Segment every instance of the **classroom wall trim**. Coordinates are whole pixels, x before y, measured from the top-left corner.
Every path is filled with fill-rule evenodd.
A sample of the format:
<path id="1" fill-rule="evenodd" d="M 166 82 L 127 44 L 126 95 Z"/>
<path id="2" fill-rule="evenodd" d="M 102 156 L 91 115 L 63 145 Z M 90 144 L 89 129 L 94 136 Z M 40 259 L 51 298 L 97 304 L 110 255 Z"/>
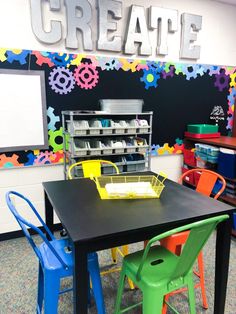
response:
<path id="1" fill-rule="evenodd" d="M 177 62 L 164 62 L 156 60 L 131 59 L 80 54 L 72 54 L 55 52 L 0 48 L 0 68 L 7 69 L 40 70 L 45 72 L 49 150 L 32 150 L 0 153 L 0 168 L 36 166 L 47 164 L 57 164 L 63 162 L 61 112 L 63 110 L 99 110 L 99 99 L 125 98 L 144 98 L 144 111 L 154 110 L 152 145 L 152 154 L 156 156 L 182 153 L 183 148 L 183 136 L 188 123 L 212 123 L 210 117 L 214 107 L 221 106 L 224 120 L 219 121 L 220 132 L 224 135 L 230 134 L 232 128 L 234 107 L 234 100 L 236 96 L 236 67 L 200 64 L 189 64 Z"/>

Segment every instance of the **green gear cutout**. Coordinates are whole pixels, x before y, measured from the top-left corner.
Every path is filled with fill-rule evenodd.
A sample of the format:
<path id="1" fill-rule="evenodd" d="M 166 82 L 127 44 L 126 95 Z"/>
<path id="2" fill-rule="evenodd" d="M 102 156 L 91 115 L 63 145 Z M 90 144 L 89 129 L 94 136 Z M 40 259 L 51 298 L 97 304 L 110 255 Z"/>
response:
<path id="1" fill-rule="evenodd" d="M 63 140 L 61 144 L 59 144 L 56 142 L 56 138 L 58 137 L 62 137 L 60 138 L 63 139 L 63 129 L 62 127 L 58 130 L 54 131 L 50 130 L 48 133 L 49 137 L 49 145 L 53 148 L 53 152 L 56 152 L 60 150 L 63 150 Z"/>

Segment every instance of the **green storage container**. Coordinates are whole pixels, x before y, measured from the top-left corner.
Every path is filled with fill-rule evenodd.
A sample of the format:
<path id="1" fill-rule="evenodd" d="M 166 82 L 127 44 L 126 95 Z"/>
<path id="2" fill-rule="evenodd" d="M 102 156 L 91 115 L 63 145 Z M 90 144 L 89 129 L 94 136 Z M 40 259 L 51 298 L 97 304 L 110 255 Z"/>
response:
<path id="1" fill-rule="evenodd" d="M 187 125 L 187 131 L 191 133 L 200 134 L 206 134 L 217 133 L 218 131 L 218 125 L 202 124 L 191 124 Z"/>

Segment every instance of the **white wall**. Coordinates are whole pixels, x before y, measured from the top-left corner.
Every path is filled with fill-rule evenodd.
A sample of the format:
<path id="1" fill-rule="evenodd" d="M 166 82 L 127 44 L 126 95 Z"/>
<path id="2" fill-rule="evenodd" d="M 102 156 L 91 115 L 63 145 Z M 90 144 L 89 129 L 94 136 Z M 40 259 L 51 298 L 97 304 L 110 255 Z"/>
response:
<path id="1" fill-rule="evenodd" d="M 197 44 L 201 45 L 201 57 L 198 61 L 198 63 L 221 65 L 236 65 L 236 45 L 235 40 L 236 18 L 236 6 L 227 5 L 220 3 L 216 3 L 210 0 L 151 0 L 147 1 L 139 0 L 125 0 L 123 3 L 123 19 L 118 25 L 118 32 L 123 36 L 128 14 L 128 7 L 132 4 L 140 5 L 147 8 L 152 5 L 175 9 L 179 10 L 179 15 L 184 12 L 195 14 L 202 15 L 203 19 L 202 31 L 199 32 Z M 30 197 L 33 202 L 42 214 L 44 210 L 44 206 L 42 182 L 46 181 L 63 179 L 63 169 L 61 165 L 56 166 L 34 167 L 19 169 L 0 170 L 0 233 L 19 229 L 8 211 L 5 204 L 5 192 L 11 189 L 21 192 Z M 12 48 L 36 50 L 57 51 L 66 51 L 63 41 L 56 45 L 48 46 L 44 45 L 37 41 L 32 32 L 30 18 L 30 9 L 28 0 L 9 0 L 7 1 L 1 1 L 0 20 L 0 48 Z M 152 170 L 157 171 L 162 170 L 166 172 L 171 179 L 175 180 L 179 177 L 182 160 L 182 156 L 153 157 L 152 164 Z M 180 21 L 178 33 L 169 36 L 169 54 L 161 60 L 178 61 L 180 38 Z M 96 47 L 97 29 L 97 19 L 95 5 L 95 0 L 89 1 L 93 6 L 93 28 L 94 47 Z M 51 16 L 65 23 L 65 10 L 63 9 L 61 13 L 48 14 L 47 9 L 45 22 L 47 28 Z M 156 31 L 150 32 L 151 41 L 156 43 L 157 39 Z M 81 48 L 74 53 L 83 52 Z M 156 58 L 154 50 L 152 59 Z M 99 51 L 99 54 L 106 54 Z"/>

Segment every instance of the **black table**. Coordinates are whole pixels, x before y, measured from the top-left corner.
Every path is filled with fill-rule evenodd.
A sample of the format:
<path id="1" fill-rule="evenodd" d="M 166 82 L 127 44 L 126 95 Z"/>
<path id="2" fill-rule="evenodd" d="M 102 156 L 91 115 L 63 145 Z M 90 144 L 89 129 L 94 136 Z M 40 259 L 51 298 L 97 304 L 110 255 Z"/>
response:
<path id="1" fill-rule="evenodd" d="M 75 256 L 74 281 L 74 297 L 75 303 L 74 312 L 81 314 L 87 313 L 88 284 L 87 261 L 87 253 L 136 242 L 148 239 L 167 230 L 202 219 L 226 213 L 232 216 L 233 207 L 207 197 L 174 182 L 169 180 L 164 181 L 166 186 L 163 191 L 160 199 L 130 200 L 101 200 L 95 186 L 94 182 L 89 179 L 78 179 L 76 180 L 68 180 L 48 182 L 43 183 L 45 194 L 45 211 L 46 223 L 52 230 L 53 224 L 53 209 L 55 211 L 74 244 Z M 224 314 L 229 261 L 231 225 L 231 220 L 227 220 L 218 225 L 217 233 L 216 248 L 215 292 L 214 314 Z"/>

